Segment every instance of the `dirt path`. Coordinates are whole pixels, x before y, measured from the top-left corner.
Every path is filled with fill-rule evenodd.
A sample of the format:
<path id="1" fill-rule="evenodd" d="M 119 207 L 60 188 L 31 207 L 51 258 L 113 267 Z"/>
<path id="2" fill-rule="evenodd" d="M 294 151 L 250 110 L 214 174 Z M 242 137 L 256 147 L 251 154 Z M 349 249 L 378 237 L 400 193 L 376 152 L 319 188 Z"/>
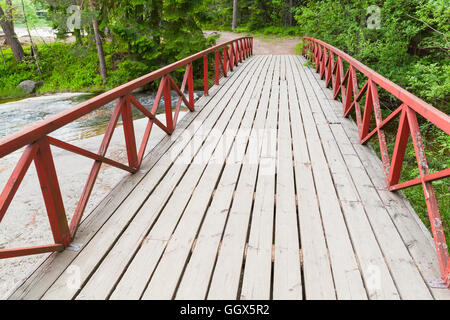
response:
<path id="1" fill-rule="evenodd" d="M 300 38 L 287 38 L 265 37 L 254 37 L 254 55 L 283 54 L 295 54 L 297 44 L 300 42 Z M 217 31 L 206 31 L 204 32 L 207 37 L 219 34 L 222 36 L 217 40 L 217 44 L 223 43 L 239 37 L 245 36 L 245 34 Z"/>
<path id="2" fill-rule="evenodd" d="M 300 38 L 278 38 L 274 36 L 254 36 L 254 55 L 281 54 L 295 54 L 297 44 L 300 42 Z M 51 27 L 40 27 L 31 29 L 33 40 L 37 43 L 45 42 L 48 43 L 56 41 L 56 35 Z M 244 36 L 247 34 L 219 31 L 206 31 L 204 32 L 207 37 L 219 34 L 221 35 L 217 42 L 218 45 L 225 42 L 240 37 Z M 29 40 L 26 28 L 16 27 L 16 32 L 22 44 L 29 44 Z M 66 42 L 74 42 L 75 40 L 72 35 L 63 41 Z M 0 46 L 2 41 L 0 40 Z"/>

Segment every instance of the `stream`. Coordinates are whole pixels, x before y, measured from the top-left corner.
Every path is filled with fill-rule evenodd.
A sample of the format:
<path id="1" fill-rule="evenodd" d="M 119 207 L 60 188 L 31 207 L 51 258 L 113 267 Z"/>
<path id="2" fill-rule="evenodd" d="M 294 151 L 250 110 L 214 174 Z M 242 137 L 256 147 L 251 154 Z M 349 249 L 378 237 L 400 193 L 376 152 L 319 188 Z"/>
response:
<path id="1" fill-rule="evenodd" d="M 50 244 L 54 243 L 34 164 L 29 169 L 0 225 L 0 249 Z M 68 109 L 92 97 L 92 94 L 80 93 L 61 93 L 56 95 L 36 97 L 0 104 L 0 138 L 4 137 L 25 128 L 31 124 Z M 94 161 L 52 146 L 52 151 L 67 217 L 70 222 Z M 100 145 L 116 101 L 106 105 L 53 132 L 51 136 L 96 153 Z M 48 254 L 0 260 L 0 299 L 6 295 L 32 271 Z M 107 165 L 103 165 L 97 180 L 85 213 L 85 218 L 95 207 L 127 173 Z M 126 149 L 124 143 L 124 136 L 122 128 L 116 128 L 106 156 L 123 163 L 127 163 Z M 0 159 L 0 188 L 3 189 L 24 149 L 22 148 Z M 137 109 L 133 107 L 133 115 L 136 139 L 139 146 L 148 121 Z M 147 153 L 167 134 L 154 125 L 147 148 Z M 137 93 L 133 95 L 149 110 L 155 99 L 154 94 Z M 165 124 L 164 104 L 162 100 L 156 116 L 159 120 Z M 182 103 L 178 122 L 189 111 Z M 176 104 L 178 97 L 175 93 L 172 97 L 172 105 Z M 196 101 L 203 92 L 195 92 Z M 120 119 L 117 126 L 122 127 Z"/>

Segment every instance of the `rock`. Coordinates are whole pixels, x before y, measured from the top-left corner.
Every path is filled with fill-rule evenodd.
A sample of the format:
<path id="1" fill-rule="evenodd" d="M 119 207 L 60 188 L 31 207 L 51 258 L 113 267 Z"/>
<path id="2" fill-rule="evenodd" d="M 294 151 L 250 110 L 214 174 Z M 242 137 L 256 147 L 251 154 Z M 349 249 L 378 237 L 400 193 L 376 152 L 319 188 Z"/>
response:
<path id="1" fill-rule="evenodd" d="M 146 89 L 145 87 L 140 87 L 136 89 L 131 92 L 132 93 L 141 93 L 147 90 Z"/>
<path id="2" fill-rule="evenodd" d="M 35 91 L 37 84 L 35 81 L 29 80 L 24 80 L 26 81 L 22 81 L 18 86 L 20 88 L 24 91 L 30 94 L 31 93 L 32 93 Z"/>

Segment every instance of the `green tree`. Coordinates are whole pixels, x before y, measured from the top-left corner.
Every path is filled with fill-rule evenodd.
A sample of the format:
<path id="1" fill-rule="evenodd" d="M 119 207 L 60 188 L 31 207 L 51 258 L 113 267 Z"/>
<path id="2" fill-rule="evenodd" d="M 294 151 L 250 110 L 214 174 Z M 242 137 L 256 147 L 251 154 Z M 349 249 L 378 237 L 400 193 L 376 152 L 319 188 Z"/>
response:
<path id="1" fill-rule="evenodd" d="M 4 32 L 6 37 L 7 42 L 10 46 L 15 58 L 19 62 L 23 60 L 25 55 L 22 47 L 14 30 L 14 23 L 12 11 L 12 5 L 11 1 L 6 1 L 6 12 L 2 9 L 1 4 L 2 4 L 0 1 L 0 25 Z"/>

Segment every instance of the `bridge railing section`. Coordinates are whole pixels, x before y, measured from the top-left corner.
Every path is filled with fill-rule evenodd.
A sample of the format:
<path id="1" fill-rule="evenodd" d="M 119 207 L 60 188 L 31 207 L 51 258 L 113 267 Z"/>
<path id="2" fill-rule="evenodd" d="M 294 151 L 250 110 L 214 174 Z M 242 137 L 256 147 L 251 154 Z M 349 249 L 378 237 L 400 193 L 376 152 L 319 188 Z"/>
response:
<path id="1" fill-rule="evenodd" d="M 102 165 L 106 164 L 133 173 L 138 171 L 144 158 L 145 150 L 154 124 L 170 135 L 175 129 L 182 101 L 193 112 L 195 107 L 194 98 L 193 61 L 203 60 L 204 95 L 208 95 L 209 85 L 209 65 L 208 60 L 212 55 L 214 70 L 214 84 L 218 85 L 221 76 L 227 77 L 227 72 L 253 54 L 253 39 L 249 37 L 242 37 L 212 47 L 127 83 L 62 112 L 47 118 L 13 134 L 0 139 L 0 159 L 20 149 L 24 150 L 0 196 L 0 223 L 3 218 L 32 162 L 34 161 L 55 244 L 0 250 L 0 259 L 57 251 L 61 251 L 71 243 L 76 233 Z M 64 205 L 52 155 L 51 146 L 56 147 L 95 160 L 71 221 L 67 221 Z M 55 138 L 50 135 L 58 129 L 90 113 L 115 100 L 117 100 L 97 154 Z M 106 157 L 107 150 L 120 116 L 122 119 L 128 163 L 123 164 Z M 160 82 L 151 111 L 145 107 L 132 95 L 132 91 L 158 80 Z M 133 106 L 149 120 L 139 148 L 136 143 L 132 114 Z M 184 77 L 179 88 L 170 73 L 185 67 Z M 162 98 L 164 102 L 166 125 L 157 119 L 156 114 Z M 176 91 L 179 97 L 177 104 L 172 107 L 171 98 L 171 91 Z M 184 93 L 187 87 L 187 99 Z"/>
<path id="2" fill-rule="evenodd" d="M 347 116 L 354 111 L 359 135 L 360 143 L 364 144 L 377 135 L 387 187 L 393 191 L 417 185 L 422 185 L 432 232 L 436 249 L 442 277 L 448 287 L 450 283 L 450 268 L 449 255 L 440 214 L 432 182 L 450 176 L 450 168 L 430 174 L 417 117 L 417 114 L 446 133 L 450 135 L 450 117 L 379 74 L 340 50 L 320 40 L 308 37 L 303 37 L 303 54 L 311 61 L 328 88 L 331 84 L 334 100 L 340 95 L 343 106 L 343 115 Z M 420 177 L 407 181 L 399 182 L 402 166 L 409 138 L 410 136 L 413 144 Z M 383 119 L 378 93 L 378 89 L 383 89 L 400 101 L 400 105 Z M 384 127 L 398 117 L 400 118 L 391 160 L 389 156 Z M 365 80 L 362 87 L 358 85 L 358 77 Z M 371 121 L 374 115 L 375 121 Z M 364 105 L 362 110 L 362 100 Z"/>

